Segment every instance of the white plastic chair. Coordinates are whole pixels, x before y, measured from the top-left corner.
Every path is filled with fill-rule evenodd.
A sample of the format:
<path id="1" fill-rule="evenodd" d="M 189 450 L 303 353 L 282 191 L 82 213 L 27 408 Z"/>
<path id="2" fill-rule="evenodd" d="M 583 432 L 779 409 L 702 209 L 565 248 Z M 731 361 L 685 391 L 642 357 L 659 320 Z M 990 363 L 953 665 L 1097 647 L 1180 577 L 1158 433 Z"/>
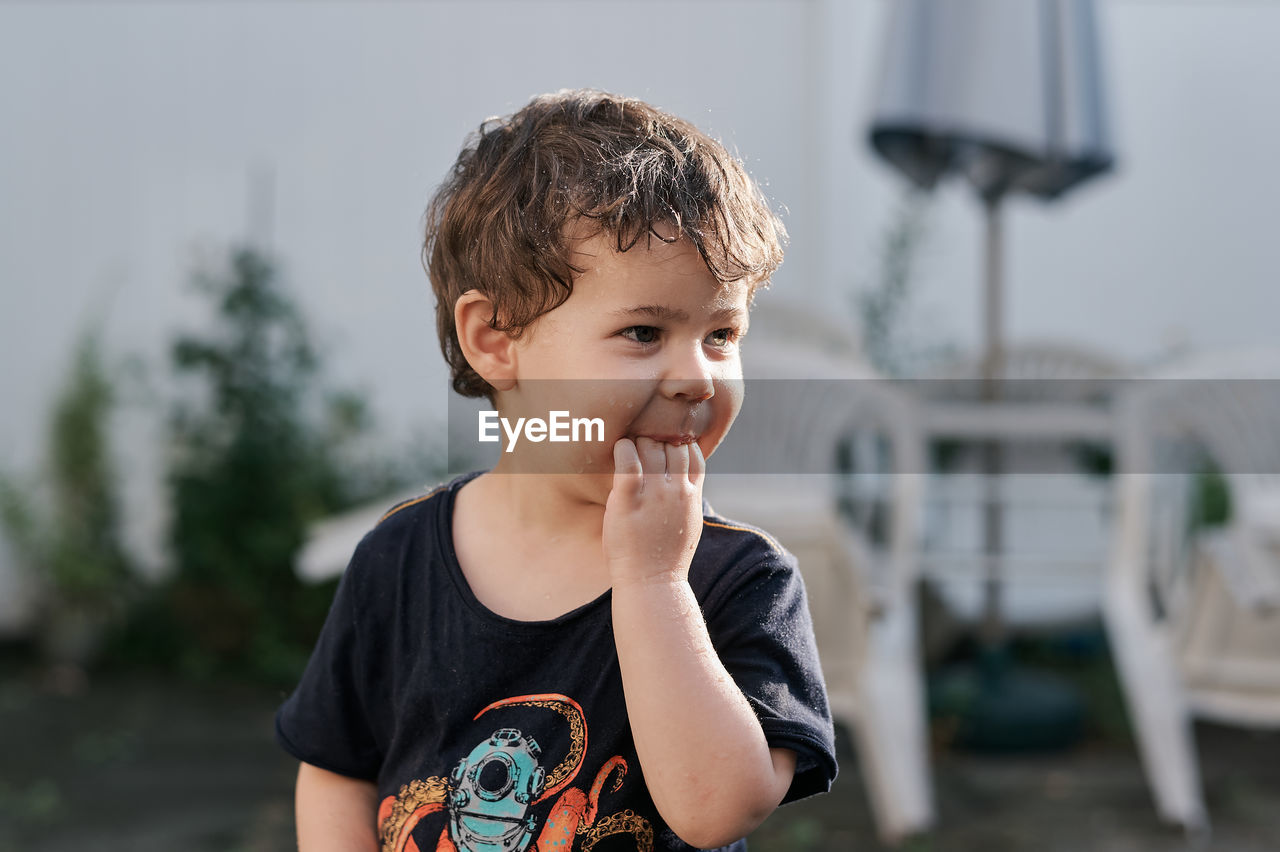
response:
<path id="1" fill-rule="evenodd" d="M 805 581 L 833 713 L 854 734 L 880 836 L 891 843 L 931 826 L 934 812 L 927 752 L 927 726 L 915 591 L 923 454 L 914 402 L 850 357 L 836 357 L 806 345 L 772 343 L 753 339 L 745 351 L 748 386 L 744 411 L 722 448 L 711 461 L 705 492 L 714 509 L 726 516 L 761 526 L 796 555 Z M 882 541 L 876 542 L 853 522 L 860 518 L 883 522 Z M 839 447 L 860 463 L 857 475 L 837 473 Z"/>
<path id="2" fill-rule="evenodd" d="M 1280 350 L 1217 355 L 1186 363 L 1135 384 L 1121 399 L 1115 534 L 1106 585 L 1104 611 L 1118 669 L 1136 731 L 1139 748 L 1160 816 L 1194 830 L 1209 828 L 1190 721 L 1195 715 L 1240 725 L 1280 727 L 1280 615 L 1276 609 L 1280 584 Z M 1233 515 L 1226 528 L 1205 532 L 1189 527 L 1190 509 L 1205 463 L 1211 463 L 1229 487 Z"/>

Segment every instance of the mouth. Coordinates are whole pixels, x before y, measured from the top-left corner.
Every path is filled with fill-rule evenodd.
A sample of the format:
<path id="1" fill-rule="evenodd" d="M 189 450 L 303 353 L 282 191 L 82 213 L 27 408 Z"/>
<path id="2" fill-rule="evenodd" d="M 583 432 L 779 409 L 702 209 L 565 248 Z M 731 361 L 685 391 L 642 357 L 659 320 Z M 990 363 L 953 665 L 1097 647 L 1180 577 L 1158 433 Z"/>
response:
<path id="1" fill-rule="evenodd" d="M 644 434 L 628 435 L 633 441 L 638 438 L 648 438 L 657 442 L 662 443 L 676 445 L 681 445 L 693 443 L 697 441 L 699 436 L 695 434 L 659 434 L 648 433 Z"/>
<path id="2" fill-rule="evenodd" d="M 653 412 L 659 416 L 643 418 L 639 423 L 633 424 L 633 430 L 626 436 L 633 440 L 642 437 L 662 443 L 674 445 L 686 445 L 699 441 L 708 424 L 706 415 L 708 411 L 700 402 L 674 411 Z M 652 429 L 651 426 L 665 427 L 660 429 Z"/>

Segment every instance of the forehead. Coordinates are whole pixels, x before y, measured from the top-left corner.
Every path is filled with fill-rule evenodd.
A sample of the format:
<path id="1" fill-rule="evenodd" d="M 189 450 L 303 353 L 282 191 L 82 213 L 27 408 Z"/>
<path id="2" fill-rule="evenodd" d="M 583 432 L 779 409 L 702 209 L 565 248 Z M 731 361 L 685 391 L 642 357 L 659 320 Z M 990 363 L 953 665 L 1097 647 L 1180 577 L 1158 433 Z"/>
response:
<path id="1" fill-rule="evenodd" d="M 669 242 L 652 235 L 641 239 L 625 252 L 616 251 L 616 237 L 606 232 L 575 241 L 573 263 L 581 272 L 574 280 L 574 291 L 595 301 L 626 302 L 679 302 L 685 309 L 701 306 L 714 311 L 732 310 L 745 312 L 750 299 L 750 288 L 744 281 L 720 282 L 710 270 L 690 240 L 679 238 Z"/>

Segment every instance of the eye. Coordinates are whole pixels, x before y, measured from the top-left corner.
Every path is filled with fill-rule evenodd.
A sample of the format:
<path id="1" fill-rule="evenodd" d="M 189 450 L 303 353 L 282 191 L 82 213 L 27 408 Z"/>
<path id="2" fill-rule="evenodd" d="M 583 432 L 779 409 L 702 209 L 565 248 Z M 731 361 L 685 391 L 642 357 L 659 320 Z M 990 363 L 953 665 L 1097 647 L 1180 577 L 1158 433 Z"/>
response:
<path id="1" fill-rule="evenodd" d="M 724 348 L 736 342 L 740 336 L 736 329 L 730 328 L 723 328 L 715 330 L 707 336 L 706 340 L 709 344 L 718 348 Z"/>
<path id="2" fill-rule="evenodd" d="M 658 328 L 651 326 L 638 325 L 627 328 L 620 332 L 622 336 L 641 344 L 649 344 L 657 342 L 660 332 Z"/>

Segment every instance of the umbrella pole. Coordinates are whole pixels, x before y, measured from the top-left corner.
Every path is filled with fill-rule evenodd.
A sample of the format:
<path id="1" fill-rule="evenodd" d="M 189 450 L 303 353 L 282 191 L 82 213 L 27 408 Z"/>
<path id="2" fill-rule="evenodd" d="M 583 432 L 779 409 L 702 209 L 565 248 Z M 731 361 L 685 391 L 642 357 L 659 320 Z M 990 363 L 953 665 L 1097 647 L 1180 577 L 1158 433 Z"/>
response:
<path id="1" fill-rule="evenodd" d="M 1003 467 L 1002 448 L 998 440 L 993 438 L 985 443 L 983 450 L 984 495 L 983 506 L 984 602 L 981 639 L 988 650 L 1000 647 L 1005 640 L 1001 601 L 1001 584 L 1003 545 L 1003 523 L 1000 480 Z M 1003 240 L 1001 222 L 1001 197 L 984 197 L 984 207 L 986 227 L 984 264 L 985 268 L 982 372 L 982 400 L 993 405 L 1001 399 L 1001 382 L 1004 367 L 1003 336 Z"/>

